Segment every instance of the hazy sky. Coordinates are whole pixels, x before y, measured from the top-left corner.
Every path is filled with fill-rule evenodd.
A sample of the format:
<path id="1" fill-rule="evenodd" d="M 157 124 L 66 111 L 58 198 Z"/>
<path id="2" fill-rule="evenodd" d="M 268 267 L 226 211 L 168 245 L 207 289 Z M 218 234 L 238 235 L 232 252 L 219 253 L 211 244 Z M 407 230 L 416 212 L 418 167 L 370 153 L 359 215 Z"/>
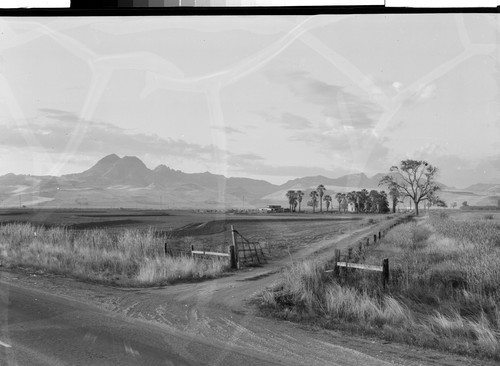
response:
<path id="1" fill-rule="evenodd" d="M 457 14 L 381 15 L 241 17 L 15 18 L 0 18 L 0 173 L 47 174 L 55 175 L 83 171 L 107 154 L 138 155 L 151 169 L 161 163 L 187 172 L 209 171 L 230 176 L 244 176 L 282 183 L 291 178 L 320 174 L 331 177 L 362 171 L 369 175 L 384 171 L 404 158 L 425 159 L 441 168 L 439 181 L 461 188 L 476 182 L 500 183 L 500 16 L 492 14 Z"/>

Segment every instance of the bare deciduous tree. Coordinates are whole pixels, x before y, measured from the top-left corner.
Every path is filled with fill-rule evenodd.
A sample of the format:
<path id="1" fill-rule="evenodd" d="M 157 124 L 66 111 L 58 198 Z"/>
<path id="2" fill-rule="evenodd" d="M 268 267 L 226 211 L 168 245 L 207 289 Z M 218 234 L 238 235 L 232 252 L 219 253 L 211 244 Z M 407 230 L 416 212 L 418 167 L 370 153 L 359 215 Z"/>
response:
<path id="1" fill-rule="evenodd" d="M 401 161 L 400 166 L 393 166 L 389 169 L 392 174 L 384 176 L 378 185 L 387 185 L 389 190 L 396 189 L 403 196 L 409 197 L 415 203 L 415 212 L 418 217 L 419 211 L 418 204 L 423 201 L 431 199 L 439 188 L 434 179 L 438 171 L 436 167 L 423 160 L 416 160 L 409 159 Z"/>

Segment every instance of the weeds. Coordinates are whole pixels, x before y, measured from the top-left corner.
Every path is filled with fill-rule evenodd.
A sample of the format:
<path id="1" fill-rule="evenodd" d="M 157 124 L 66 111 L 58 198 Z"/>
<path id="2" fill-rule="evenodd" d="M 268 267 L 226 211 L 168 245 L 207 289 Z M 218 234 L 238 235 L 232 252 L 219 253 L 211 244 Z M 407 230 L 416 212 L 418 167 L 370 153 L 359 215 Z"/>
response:
<path id="1" fill-rule="evenodd" d="M 350 272 L 348 276 L 338 277 L 325 273 L 325 267 L 311 262 L 298 263 L 284 272 L 281 283 L 274 291 L 268 290 L 262 301 L 278 315 L 302 320 L 311 318 L 328 327 L 342 328 L 375 334 L 388 339 L 418 345 L 436 347 L 467 354 L 485 356 L 500 359 L 500 247 L 500 227 L 497 221 L 476 219 L 461 220 L 444 212 L 432 215 L 422 223 L 411 222 L 400 225 L 390 231 L 382 241 L 371 247 L 364 257 L 366 263 L 379 264 L 382 258 L 390 257 L 391 277 L 387 290 L 381 287 L 379 274 L 366 271 Z"/>
<path id="2" fill-rule="evenodd" d="M 7 224 L 0 227 L 0 259 L 3 264 L 10 267 L 24 266 L 54 273 L 73 275 L 80 278 L 123 285 L 157 285 L 181 279 L 190 279 L 204 277 L 215 277 L 226 269 L 226 263 L 216 260 L 204 260 L 183 256 L 174 258 L 165 256 L 164 249 L 165 237 L 152 230 L 125 230 L 116 234 L 103 230 L 92 230 L 72 231 L 61 228 L 52 228 L 36 227 L 29 224 Z"/>

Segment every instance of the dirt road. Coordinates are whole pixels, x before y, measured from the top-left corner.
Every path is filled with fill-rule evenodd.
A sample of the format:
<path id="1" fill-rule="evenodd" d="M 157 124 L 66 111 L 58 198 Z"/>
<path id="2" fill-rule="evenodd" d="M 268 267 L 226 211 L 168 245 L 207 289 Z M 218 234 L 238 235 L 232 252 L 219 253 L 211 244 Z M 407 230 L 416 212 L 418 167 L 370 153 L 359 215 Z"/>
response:
<path id="1" fill-rule="evenodd" d="M 277 280 L 281 269 L 293 260 L 312 256 L 331 257 L 335 248 L 344 248 L 373 232 L 373 226 L 331 240 L 322 240 L 282 260 L 267 264 L 260 268 L 248 269 L 216 280 L 194 283 L 186 283 L 159 288 L 137 289 L 121 289 L 94 285 L 56 276 L 29 276 L 4 272 L 1 280 L 20 287 L 37 288 L 42 291 L 88 304 L 97 305 L 113 314 L 117 314 L 159 327 L 169 334 L 181 334 L 188 343 L 192 340 L 194 348 L 197 340 L 209 342 L 220 350 L 217 357 L 210 360 L 211 365 L 224 365 L 234 352 L 238 352 L 271 361 L 278 360 L 285 365 L 386 365 L 390 364 L 411 365 L 494 365 L 494 362 L 483 362 L 458 356 L 370 339 L 347 336 L 337 332 L 314 328 L 283 321 L 259 317 L 254 307 L 249 302 L 257 293 Z"/>

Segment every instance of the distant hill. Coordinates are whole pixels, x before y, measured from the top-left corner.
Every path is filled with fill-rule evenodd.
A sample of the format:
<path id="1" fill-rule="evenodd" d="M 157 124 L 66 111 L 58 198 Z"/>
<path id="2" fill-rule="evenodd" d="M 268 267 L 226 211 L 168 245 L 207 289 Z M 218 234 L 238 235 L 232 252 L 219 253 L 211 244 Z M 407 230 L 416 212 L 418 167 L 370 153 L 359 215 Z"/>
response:
<path id="1" fill-rule="evenodd" d="M 364 173 L 348 174 L 338 178 L 328 178 L 324 176 L 313 176 L 294 179 L 287 182 L 280 186 L 280 190 L 299 189 L 308 189 L 316 187 L 320 184 L 327 186 L 346 187 L 373 188 L 377 188 L 380 180 L 385 174 L 378 174 L 370 178 L 368 178 Z"/>
<path id="2" fill-rule="evenodd" d="M 99 186 L 114 184 L 128 184 L 136 186 L 150 185 L 153 181 L 154 172 L 147 168 L 145 164 L 137 157 L 127 156 L 120 158 L 115 154 L 107 156 L 100 160 L 91 168 L 81 173 L 66 175 L 62 176 L 63 179 L 74 180 L 85 182 L 90 185 Z"/>
<path id="3" fill-rule="evenodd" d="M 17 206 L 86 207 L 136 207 L 159 208 L 211 208 L 242 207 L 245 203 L 247 208 L 252 207 L 252 202 L 276 190 L 278 186 L 265 181 L 246 178 L 229 178 L 207 172 L 189 174 L 162 165 L 150 170 L 138 157 L 126 156 L 121 158 L 114 153 L 103 158 L 90 168 L 80 173 L 69 174 L 58 177 L 52 176 L 35 176 L 8 174 L 0 177 L 0 206 Z"/>
<path id="4" fill-rule="evenodd" d="M 321 184 L 325 185 L 328 193 L 345 192 L 364 188 L 382 190 L 377 184 L 386 173 L 380 173 L 370 177 L 363 173 L 351 174 L 336 178 L 330 178 L 323 176 L 312 176 L 293 179 L 281 185 L 272 184 L 266 181 L 240 177 L 227 177 L 208 172 L 200 173 L 185 173 L 162 164 L 150 170 L 139 158 L 132 156 L 125 156 L 121 158 L 114 153 L 101 159 L 94 165 L 83 172 L 58 176 L 38 176 L 7 174 L 0 177 L 0 207 L 28 206 L 49 207 L 119 207 L 211 209 L 240 208 L 254 208 L 269 204 L 287 205 L 285 195 L 288 190 L 303 190 L 307 193 Z M 460 191 L 450 188 L 438 183 L 442 189 L 440 196 L 447 201 L 455 200 L 460 204 L 466 199 L 470 205 L 476 203 L 486 204 L 495 200 L 500 192 L 500 185 L 488 184 L 477 184 Z"/>
<path id="5" fill-rule="evenodd" d="M 477 193 L 490 194 L 500 194 L 500 184 L 494 184 L 478 183 L 470 186 L 464 189 L 464 191 L 469 191 Z"/>

